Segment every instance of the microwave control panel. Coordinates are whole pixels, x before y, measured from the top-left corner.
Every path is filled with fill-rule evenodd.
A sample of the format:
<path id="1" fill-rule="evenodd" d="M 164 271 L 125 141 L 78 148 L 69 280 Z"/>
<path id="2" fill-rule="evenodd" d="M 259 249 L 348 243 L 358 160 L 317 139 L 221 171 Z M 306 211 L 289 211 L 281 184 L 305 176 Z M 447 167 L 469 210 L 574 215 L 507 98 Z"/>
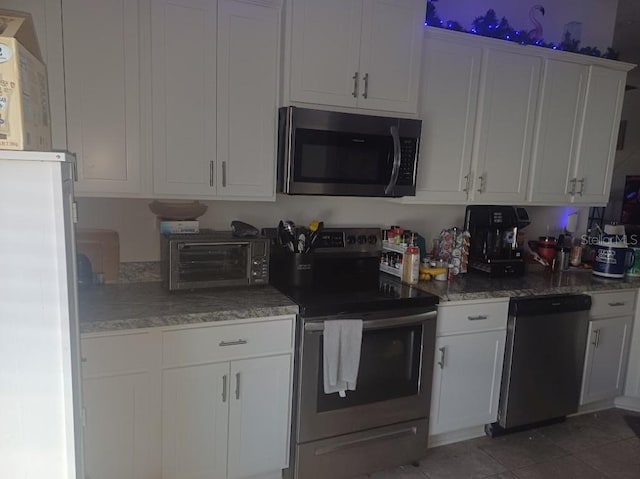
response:
<path id="1" fill-rule="evenodd" d="M 417 147 L 417 143 L 415 139 L 405 138 L 401 138 L 400 148 L 401 156 L 400 166 L 397 184 L 400 185 L 414 185 L 414 176 L 416 161 Z"/>

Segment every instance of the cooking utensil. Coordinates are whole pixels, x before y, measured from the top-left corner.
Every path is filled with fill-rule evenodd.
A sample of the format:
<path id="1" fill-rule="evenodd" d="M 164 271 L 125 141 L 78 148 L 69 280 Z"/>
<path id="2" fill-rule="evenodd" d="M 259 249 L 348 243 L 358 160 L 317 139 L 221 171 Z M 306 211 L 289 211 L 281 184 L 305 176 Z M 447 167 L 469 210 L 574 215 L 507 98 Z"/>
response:
<path id="1" fill-rule="evenodd" d="M 298 237 L 298 252 L 301 253 L 305 253 L 309 251 L 306 248 L 306 236 L 304 233 L 300 233 Z"/>

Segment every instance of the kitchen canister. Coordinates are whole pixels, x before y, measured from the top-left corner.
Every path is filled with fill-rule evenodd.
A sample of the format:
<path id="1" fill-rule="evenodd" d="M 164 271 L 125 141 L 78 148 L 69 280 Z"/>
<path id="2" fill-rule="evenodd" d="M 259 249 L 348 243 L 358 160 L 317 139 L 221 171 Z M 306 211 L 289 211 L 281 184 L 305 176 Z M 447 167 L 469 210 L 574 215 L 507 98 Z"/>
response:
<path id="1" fill-rule="evenodd" d="M 624 236 L 612 235 L 603 235 L 599 240 L 595 248 L 595 257 L 593 263 L 592 271 L 593 275 L 609 278 L 624 278 L 627 271 L 630 265 L 635 264 L 635 257 L 633 249 L 628 247 Z"/>

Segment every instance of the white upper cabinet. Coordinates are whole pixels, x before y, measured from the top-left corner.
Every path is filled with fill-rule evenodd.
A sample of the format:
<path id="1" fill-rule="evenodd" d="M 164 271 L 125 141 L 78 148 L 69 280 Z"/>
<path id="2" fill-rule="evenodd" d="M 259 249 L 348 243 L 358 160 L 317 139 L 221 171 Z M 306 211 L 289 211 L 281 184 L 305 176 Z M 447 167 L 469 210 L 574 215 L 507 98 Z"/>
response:
<path id="1" fill-rule="evenodd" d="M 577 185 L 576 193 L 573 198 L 573 202 L 589 204 L 604 204 L 608 203 L 620 119 L 625 88 L 626 71 L 612 70 L 597 66 L 591 66 L 586 96 L 578 158 L 575 173 Z"/>
<path id="2" fill-rule="evenodd" d="M 154 193 L 161 196 L 238 199 L 273 199 L 275 195 L 276 131 L 279 58 L 280 5 L 278 1 L 248 2 L 232 0 L 153 0 L 151 33 L 153 109 L 153 161 Z"/>
<path id="3" fill-rule="evenodd" d="M 357 90 L 360 46 L 360 29 L 362 14 L 362 0 L 296 0 L 289 3 L 292 13 L 291 60 L 291 100 L 296 101 L 341 106 L 355 106 L 358 94 Z"/>
<path id="4" fill-rule="evenodd" d="M 359 89 L 358 106 L 363 108 L 414 113 L 417 103 L 426 2 L 419 0 L 364 0 L 359 71 L 362 84 Z"/>
<path id="5" fill-rule="evenodd" d="M 213 0 L 151 0 L 152 109 L 153 131 L 152 149 L 153 161 L 153 191 L 160 195 L 213 196 L 216 192 L 216 102 L 217 2 Z"/>
<path id="6" fill-rule="evenodd" d="M 479 47 L 431 35 L 431 28 L 425 35 L 423 51 L 422 82 L 418 111 L 419 117 L 423 120 L 418 167 L 416 202 L 452 203 L 463 203 L 467 201 L 476 117 L 482 51 Z M 406 202 L 412 202 L 415 198 L 407 197 Z"/>
<path id="7" fill-rule="evenodd" d="M 220 0 L 218 12 L 218 42 L 217 115 L 218 123 L 217 166 L 217 195 L 224 197 L 259 197 L 272 198 L 275 194 L 275 163 L 276 151 L 279 48 L 280 9 L 278 4 L 254 4 L 231 0 Z"/>
<path id="8" fill-rule="evenodd" d="M 557 204 L 567 203 L 604 204 L 608 202 L 613 164 L 626 75 L 626 71 L 553 60 L 546 60 L 532 169 L 533 173 L 529 196 L 533 202 Z"/>
<path id="9" fill-rule="evenodd" d="M 292 0 L 290 4 L 292 21 L 290 40 L 290 100 L 298 102 L 414 113 L 416 109 L 426 2 L 419 0 L 327 0 L 320 2 L 312 0 Z"/>
<path id="10" fill-rule="evenodd" d="M 588 66 L 581 64 L 551 59 L 545 59 L 534 144 L 530 200 L 538 202 L 565 203 L 570 199 L 571 192 L 576 190 L 573 178 L 573 171 L 577 155 L 577 151 L 588 72 Z"/>
<path id="11" fill-rule="evenodd" d="M 140 194 L 141 188 L 141 169 L 140 46 L 141 0 L 62 0 L 62 8 L 68 149 L 77 155 L 78 169 L 78 182 L 74 190 L 80 195 L 86 194 L 123 196 Z"/>
<path id="12" fill-rule="evenodd" d="M 626 75 L 634 65 L 534 47 L 524 47 L 506 42 L 429 27 L 425 31 L 418 115 L 424 121 L 415 197 L 403 198 L 403 203 L 469 203 L 562 205 L 571 203 L 606 204 L 608 199 Z"/>
<path id="13" fill-rule="evenodd" d="M 474 156 L 475 167 L 472 196 L 473 201 L 484 203 L 522 203 L 525 199 L 535 117 L 541 64 L 540 58 L 509 51 L 494 50 L 485 50 L 479 100 L 479 106 L 477 130 L 477 143 Z"/>
<path id="14" fill-rule="evenodd" d="M 32 15 L 41 52 L 47 69 L 52 137 L 52 147 L 56 150 L 67 150 L 66 129 L 66 116 L 63 61 L 63 48 L 61 10 L 61 0 L 2 0 L 2 8 L 27 12 Z"/>

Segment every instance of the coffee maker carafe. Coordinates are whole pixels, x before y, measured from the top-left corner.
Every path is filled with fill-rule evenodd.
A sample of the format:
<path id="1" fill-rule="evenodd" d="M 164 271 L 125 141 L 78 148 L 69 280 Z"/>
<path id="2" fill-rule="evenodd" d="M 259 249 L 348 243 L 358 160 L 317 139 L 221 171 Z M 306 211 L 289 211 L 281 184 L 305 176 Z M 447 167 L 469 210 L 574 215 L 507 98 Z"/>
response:
<path id="1" fill-rule="evenodd" d="M 518 208 L 511 206 L 498 206 L 474 205 L 466 207 L 465 224 L 465 229 L 470 232 L 469 268 L 475 270 L 487 273 L 493 276 L 518 276 L 524 274 L 523 250 L 518 242 L 518 231 L 529 224 L 528 214 L 524 208 Z"/>

